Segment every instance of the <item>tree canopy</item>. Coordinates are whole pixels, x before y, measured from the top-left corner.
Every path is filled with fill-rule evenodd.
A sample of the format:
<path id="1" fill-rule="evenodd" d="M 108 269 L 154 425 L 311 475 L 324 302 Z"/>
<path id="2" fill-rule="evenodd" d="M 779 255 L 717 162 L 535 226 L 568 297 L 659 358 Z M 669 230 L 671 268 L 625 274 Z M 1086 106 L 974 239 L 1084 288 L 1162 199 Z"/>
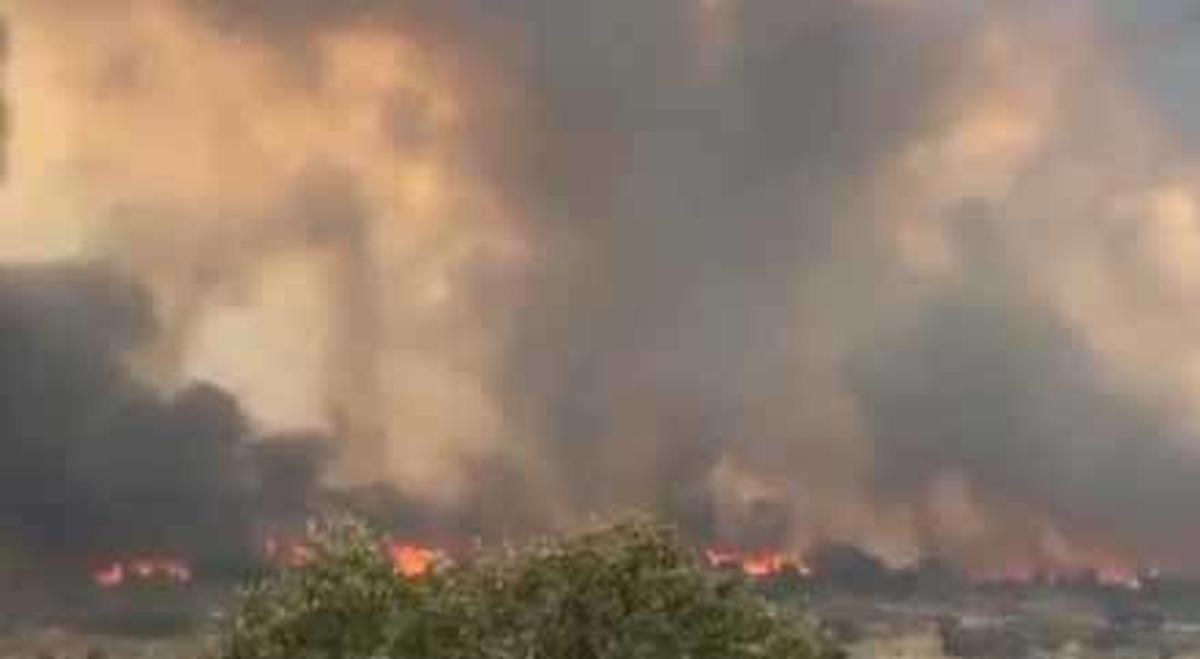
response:
<path id="1" fill-rule="evenodd" d="M 312 539 L 312 559 L 301 568 L 278 573 L 249 590 L 231 620 L 220 650 L 221 659 L 568 659 L 820 659 L 833 654 L 796 615 L 783 614 L 727 576 L 713 575 L 666 530 L 645 521 L 629 521 L 517 549 L 486 553 L 413 579 L 399 578 L 379 548 L 379 538 L 358 522 L 342 520 L 317 528 Z"/>

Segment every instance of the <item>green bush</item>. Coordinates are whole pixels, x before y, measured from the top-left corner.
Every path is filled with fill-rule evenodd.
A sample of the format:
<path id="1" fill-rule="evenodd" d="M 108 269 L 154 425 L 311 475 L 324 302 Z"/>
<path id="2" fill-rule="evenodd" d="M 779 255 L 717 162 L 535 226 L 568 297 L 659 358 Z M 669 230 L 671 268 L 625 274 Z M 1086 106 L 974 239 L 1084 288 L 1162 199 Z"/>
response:
<path id="1" fill-rule="evenodd" d="M 664 530 L 644 522 L 630 522 L 514 551 L 485 556 L 411 580 L 396 578 L 374 535 L 357 523 L 342 521 L 320 528 L 313 539 L 314 558 L 306 567 L 282 573 L 249 591 L 224 637 L 222 659 L 574 659 L 816 659 L 831 654 L 798 620 L 778 614 L 764 601 L 746 592 L 738 583 L 710 574 Z"/>

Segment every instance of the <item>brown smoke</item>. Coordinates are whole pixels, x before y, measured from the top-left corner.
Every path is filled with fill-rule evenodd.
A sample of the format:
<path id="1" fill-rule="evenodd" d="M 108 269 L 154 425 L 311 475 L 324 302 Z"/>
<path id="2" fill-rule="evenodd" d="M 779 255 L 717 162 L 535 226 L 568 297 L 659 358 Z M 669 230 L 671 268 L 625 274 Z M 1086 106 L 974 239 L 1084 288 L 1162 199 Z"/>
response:
<path id="1" fill-rule="evenodd" d="M 499 3 L 422 0 L 17 0 L 10 4 L 11 173 L 0 198 L 0 252 L 7 261 L 105 260 L 150 287 L 164 328 L 131 359 L 140 377 L 166 392 L 199 378 L 233 391 L 260 431 L 319 431 L 341 437 L 343 458 L 330 477 L 338 483 L 385 481 L 436 509 L 496 530 L 554 525 L 592 512 L 647 506 L 681 521 L 697 536 L 744 544 L 864 543 L 898 559 L 933 551 L 970 563 L 1068 563 L 1096 548 L 1163 564 L 1186 563 L 1200 539 L 1183 529 L 1200 474 L 1196 342 L 1200 209 L 1193 153 L 1198 132 L 1170 110 L 1188 83 L 1146 57 L 1146 41 L 1180 39 L 1168 10 L 1125 13 L 1106 0 L 1045 4 L 1010 2 L 711 0 L 521 0 Z"/>

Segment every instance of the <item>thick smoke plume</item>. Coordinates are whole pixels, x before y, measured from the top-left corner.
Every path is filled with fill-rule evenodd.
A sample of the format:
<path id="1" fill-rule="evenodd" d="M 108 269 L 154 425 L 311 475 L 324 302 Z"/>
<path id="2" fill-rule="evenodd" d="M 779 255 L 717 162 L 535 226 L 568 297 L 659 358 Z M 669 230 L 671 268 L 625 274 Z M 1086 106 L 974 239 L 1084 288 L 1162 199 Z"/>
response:
<path id="1" fill-rule="evenodd" d="M 339 487 L 382 482 L 456 528 L 496 535 L 553 527 L 592 513 L 648 507 L 680 522 L 698 541 L 746 545 L 864 544 L 897 561 L 938 553 L 977 569 L 1125 561 L 1192 569 L 1200 541 L 1186 519 L 1200 476 L 1197 358 L 1200 234 L 1195 85 L 1186 74 L 1194 28 L 1183 0 L 1138 7 L 1107 0 L 1050 3 L 911 0 L 515 0 L 508 2 L 409 0 L 16 0 L 10 3 L 10 176 L 0 196 L 0 255 L 14 263 L 106 261 L 143 286 L 159 330 L 134 342 L 129 321 L 64 323 L 69 332 L 38 349 L 62 383 L 40 381 L 41 366 L 5 372 L 6 395 L 22 413 L 3 426 L 7 453 L 41 456 L 13 482 L 34 501 L 62 489 L 70 532 L 133 535 L 173 527 L 157 518 L 135 530 L 118 505 L 123 492 L 168 488 L 151 474 L 78 482 L 50 467 L 126 454 L 149 436 L 165 455 L 226 456 L 244 437 L 315 432 L 342 443 L 325 481 Z M 104 410 L 133 397 L 159 421 L 127 431 L 81 429 L 39 409 L 96 382 L 106 394 L 88 402 Z M 238 520 L 238 488 L 228 475 L 188 487 L 205 495 L 194 525 Z M 46 513 L 30 503 L 12 535 L 38 540 Z M 17 276 L 12 299 L 39 299 L 50 284 Z"/>
<path id="2" fill-rule="evenodd" d="M 234 399 L 214 387 L 195 384 L 168 395 L 154 391 L 133 377 L 126 361 L 134 349 L 154 334 L 154 313 L 146 293 L 133 282 L 97 266 L 25 266 L 0 271 L 0 383 L 5 460 L 0 468 L 0 531 L 7 547 L 22 546 L 69 565 L 76 559 L 103 560 L 132 550 L 197 555 L 206 560 L 233 560 L 246 555 L 257 482 L 256 459 L 246 441 L 248 427 Z"/>

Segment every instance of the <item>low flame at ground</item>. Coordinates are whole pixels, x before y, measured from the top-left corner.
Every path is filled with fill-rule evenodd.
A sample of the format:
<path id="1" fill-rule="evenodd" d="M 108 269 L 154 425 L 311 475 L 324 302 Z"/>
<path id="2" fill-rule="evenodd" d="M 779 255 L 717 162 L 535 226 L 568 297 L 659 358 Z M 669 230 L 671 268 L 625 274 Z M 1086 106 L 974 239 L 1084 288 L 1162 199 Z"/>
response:
<path id="1" fill-rule="evenodd" d="M 387 552 L 396 573 L 407 578 L 416 578 L 426 575 L 438 565 L 448 560 L 447 555 L 442 551 L 422 546 L 397 542 L 388 542 Z"/>
<path id="2" fill-rule="evenodd" d="M 803 576 L 809 576 L 810 570 L 797 556 L 776 552 L 742 552 L 708 549 L 705 556 L 710 566 L 719 569 L 735 569 L 752 578 L 763 579 L 777 576 L 789 571 L 794 571 Z"/>
<path id="3" fill-rule="evenodd" d="M 450 556 L 444 551 L 425 545 L 394 540 L 387 540 L 382 549 L 392 564 L 396 574 L 411 579 L 426 575 L 439 565 L 450 562 Z M 314 550 L 306 543 L 283 540 L 275 537 L 268 537 L 264 544 L 264 555 L 270 563 L 288 569 L 296 569 L 304 567 L 314 558 Z"/>
<path id="4" fill-rule="evenodd" d="M 1040 569 L 1017 565 L 967 574 L 966 578 L 975 585 L 1062 586 L 1085 583 L 1108 588 L 1140 591 L 1159 577 L 1158 571 L 1137 569 L 1114 563 L 1076 569 Z M 91 581 L 100 588 L 115 589 L 132 585 L 153 583 L 185 586 L 192 583 L 194 576 L 191 564 L 183 558 L 163 556 L 132 556 L 101 564 L 91 571 Z M 746 551 L 709 548 L 703 552 L 703 557 L 710 568 L 738 572 L 754 580 L 767 580 L 791 574 L 806 578 L 813 576 L 813 570 L 796 554 L 770 550 Z M 427 544 L 388 538 L 380 545 L 379 550 L 390 562 L 396 575 L 408 579 L 416 579 L 429 574 L 440 567 L 453 564 L 455 559 L 451 553 Z M 304 542 L 269 535 L 262 545 L 263 557 L 269 564 L 286 569 L 301 569 L 317 557 L 314 548 Z"/>
<path id="5" fill-rule="evenodd" d="M 1056 586 L 1085 582 L 1104 587 L 1134 591 L 1142 590 L 1148 581 L 1158 578 L 1159 574 L 1157 570 L 1140 571 L 1133 568 L 1111 565 L 1077 570 L 1044 570 L 1040 571 L 1026 568 L 1001 570 L 973 575 L 971 580 L 978 584 L 1007 584 L 1026 585 L 1041 584 Z"/>
<path id="6" fill-rule="evenodd" d="M 160 582 L 184 585 L 191 583 L 194 575 L 190 566 L 185 560 L 177 558 L 154 558 L 140 557 L 111 562 L 93 571 L 91 580 L 101 588 L 117 588 L 135 582 Z"/>

